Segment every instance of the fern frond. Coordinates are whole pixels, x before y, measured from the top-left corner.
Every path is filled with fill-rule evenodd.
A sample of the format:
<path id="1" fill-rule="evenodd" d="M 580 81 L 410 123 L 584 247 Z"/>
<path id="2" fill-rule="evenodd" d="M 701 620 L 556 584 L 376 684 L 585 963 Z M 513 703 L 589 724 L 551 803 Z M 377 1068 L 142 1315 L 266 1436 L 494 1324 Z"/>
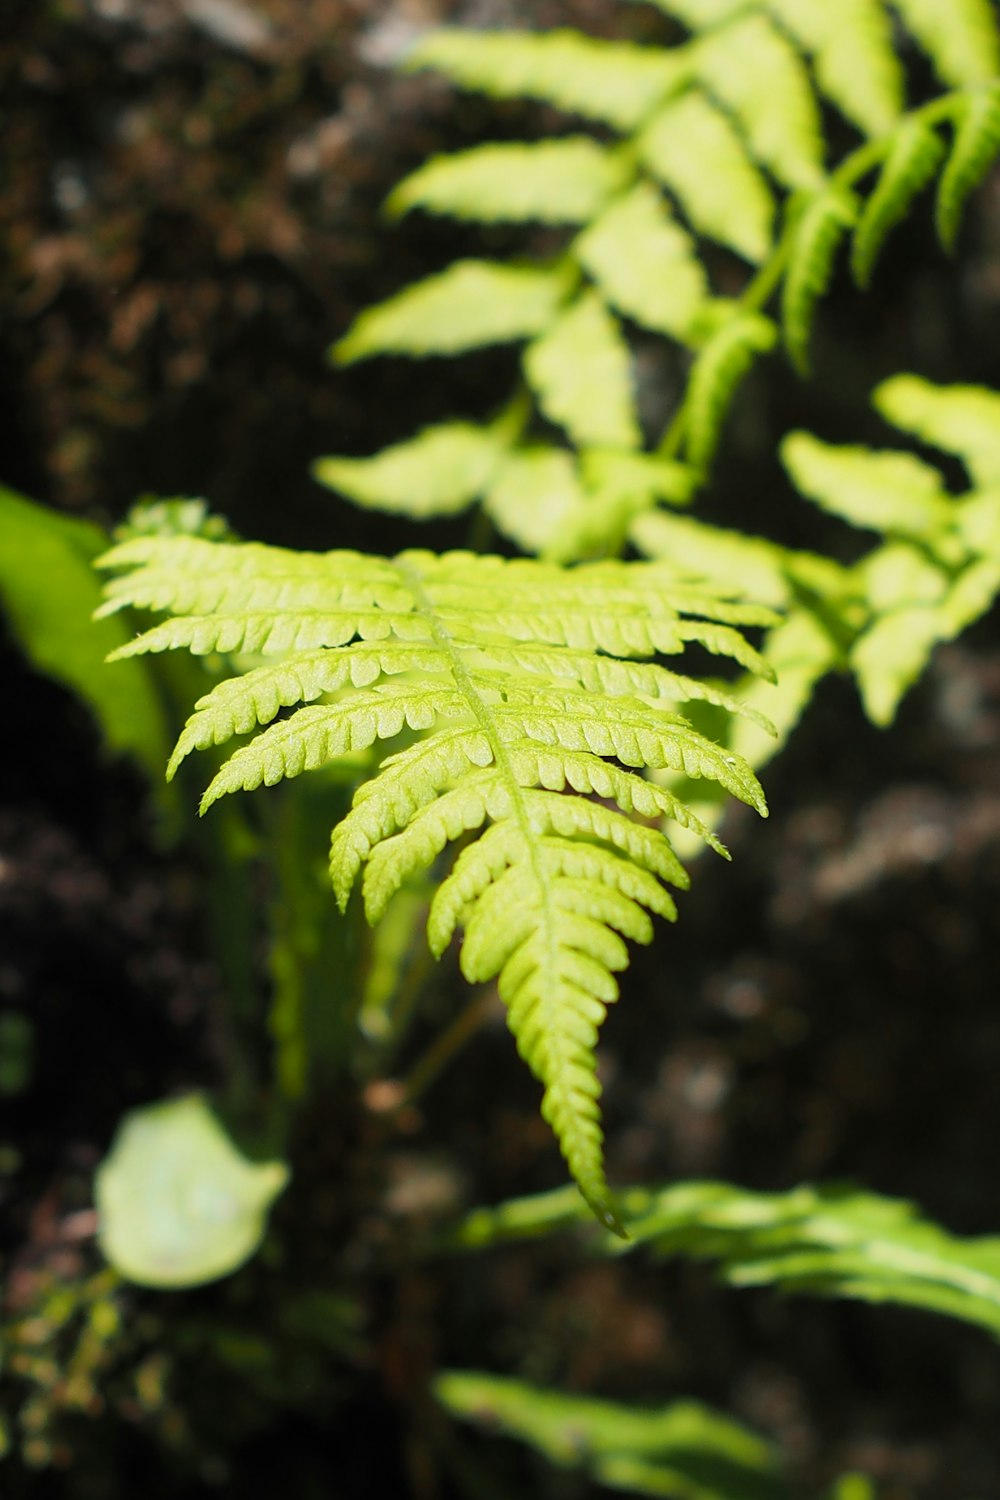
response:
<path id="1" fill-rule="evenodd" d="M 945 249 L 952 250 L 959 228 L 963 209 L 969 195 L 982 179 L 1000 150 L 1000 84 L 994 83 L 968 95 L 957 118 L 954 142 L 939 183 L 936 210 L 936 218 L 939 237 Z"/>
<path id="2" fill-rule="evenodd" d="M 937 133 L 915 116 L 905 121 L 895 134 L 874 190 L 864 205 L 854 233 L 851 250 L 852 275 L 860 288 L 868 288 L 877 259 L 891 230 L 905 217 L 914 199 L 936 174 L 944 153 L 944 145 Z"/>
<path id="3" fill-rule="evenodd" d="M 831 186 L 809 199 L 801 210 L 794 229 L 787 268 L 782 286 L 782 318 L 785 344 L 791 358 L 801 374 L 808 373 L 808 348 L 816 305 L 829 286 L 836 252 L 844 235 L 857 220 L 857 203 L 853 195 L 839 187 Z"/>
<path id="4" fill-rule="evenodd" d="M 746 135 L 753 156 L 789 188 L 814 188 L 822 178 L 823 140 L 820 117 L 805 65 L 792 45 L 763 15 L 750 14 L 692 44 L 697 74 L 707 89 L 735 116 Z"/>
<path id="5" fill-rule="evenodd" d="M 638 138 L 638 152 L 645 167 L 674 194 L 694 229 L 732 248 L 751 262 L 763 261 L 770 249 L 775 208 L 773 197 L 761 172 L 747 155 L 744 142 L 727 116 L 697 90 L 692 90 L 671 101 L 657 113 Z"/>
<path id="6" fill-rule="evenodd" d="M 659 50 L 618 42 L 599 41 L 567 29 L 541 33 L 519 33 L 446 28 L 434 32 L 420 41 L 407 58 L 407 69 L 434 68 L 462 87 L 500 98 L 521 97 L 540 99 L 564 111 L 605 122 L 624 131 L 636 127 L 657 104 L 687 81 L 690 70 L 688 59 Z"/>
<path id="7" fill-rule="evenodd" d="M 394 513 L 407 514 L 417 519 L 459 513 L 483 493 L 503 457 L 506 447 L 502 433 L 495 427 L 484 427 L 464 422 L 450 422 L 427 428 L 408 441 L 392 445 L 370 458 L 324 457 L 314 462 L 311 470 L 316 481 L 346 496 L 359 505 Z"/>
<path id="8" fill-rule="evenodd" d="M 664 200 L 650 183 L 642 183 L 614 203 L 574 242 L 573 253 L 615 308 L 644 327 L 686 340 L 708 295 L 707 279 L 688 234 L 672 217 Z"/>
<path id="9" fill-rule="evenodd" d="M 575 444 L 630 448 L 639 446 L 640 436 L 631 388 L 630 353 L 619 324 L 595 291 L 582 294 L 542 337 L 527 347 L 522 361 L 526 377 L 537 397 L 542 411 L 552 421 L 563 426 Z"/>
<path id="10" fill-rule="evenodd" d="M 201 540 L 139 537 L 114 548 L 103 565 L 122 574 L 109 585 L 109 605 L 210 610 L 169 619 L 132 643 L 130 654 L 178 645 L 281 653 L 282 659 L 220 684 L 199 701 L 175 751 L 171 770 L 192 750 L 251 735 L 225 762 L 204 795 L 203 811 L 225 793 L 275 783 L 405 734 L 422 736 L 390 757 L 362 787 L 331 840 L 331 877 L 342 906 L 359 877 L 368 918 L 376 922 L 403 881 L 426 872 L 455 838 L 477 834 L 459 856 L 432 901 L 427 937 L 438 954 L 462 928 L 461 967 L 471 981 L 497 980 L 519 1049 L 543 1086 L 543 1110 L 583 1194 L 605 1223 L 616 1225 L 603 1170 L 594 1050 L 598 1029 L 628 961 L 627 941 L 648 942 L 654 915 L 676 915 L 667 886 L 685 887 L 688 879 L 665 833 L 637 819 L 667 816 L 722 848 L 674 792 L 643 780 L 644 769 L 662 767 L 717 784 L 766 813 L 760 786 L 747 764 L 698 733 L 670 704 L 701 697 L 729 708 L 728 695 L 660 664 L 656 655 L 680 653 L 688 640 L 767 670 L 736 626 L 773 623 L 774 614 L 662 564 L 597 563 L 570 570 L 531 561 L 413 551 L 388 560 L 347 552 L 303 554 Z"/>
<path id="11" fill-rule="evenodd" d="M 958 87 L 983 83 L 1000 73 L 1000 39 L 995 11 L 989 0 L 950 0 L 946 5 L 937 0 L 891 0 L 907 28 L 930 58 L 939 76 L 945 83 Z"/>
<path id="12" fill-rule="evenodd" d="M 385 301 L 362 312 L 331 352 L 338 363 L 345 365 L 377 355 L 392 353 L 420 357 L 435 354 L 452 354 L 484 345 L 514 341 L 540 333 L 553 319 L 570 286 L 565 272 L 479 260 L 465 260 L 406 288 Z"/>
<path id="13" fill-rule="evenodd" d="M 462 152 L 435 157 L 397 185 L 385 204 L 389 212 L 400 216 L 418 207 L 428 213 L 481 221 L 535 221 L 547 223 L 586 223 L 596 216 L 609 197 L 626 185 L 628 166 L 621 156 L 584 135 L 528 144 L 481 145 Z"/>
<path id="14" fill-rule="evenodd" d="M 924 541 L 952 524 L 954 509 L 938 470 L 907 453 L 875 452 L 866 448 L 828 445 L 809 434 L 801 432 L 789 435 L 781 445 L 781 458 L 799 491 L 850 524 L 900 536 L 910 536 Z"/>
<path id="15" fill-rule="evenodd" d="M 553 1463 L 578 1470 L 599 1486 L 639 1495 L 673 1497 L 679 1500 L 783 1500 L 787 1490 L 777 1452 L 753 1431 L 701 1404 L 685 1400 L 658 1407 L 630 1406 L 563 1392 L 481 1372 L 451 1370 L 437 1377 L 433 1394 L 452 1416 L 532 1446 Z"/>
<path id="16" fill-rule="evenodd" d="M 811 0 L 767 0 L 767 8 L 812 56 L 819 88 L 843 113 L 867 135 L 879 136 L 889 131 L 903 108 L 903 71 L 893 45 L 891 24 L 881 0 L 841 0 L 834 6 Z"/>
<path id="17" fill-rule="evenodd" d="M 874 404 L 883 417 L 901 430 L 914 434 L 927 444 L 958 456 L 975 482 L 983 487 L 1000 483 L 1000 393 L 979 387 L 958 385 L 940 387 L 913 375 L 900 375 L 883 382 L 874 393 Z"/>
<path id="18" fill-rule="evenodd" d="M 777 342 L 778 332 L 773 322 L 761 313 L 739 313 L 721 325 L 700 350 L 692 368 L 682 414 L 686 458 L 698 470 L 707 470 L 717 446 L 723 422 L 735 391 L 758 356 L 771 350 Z"/>

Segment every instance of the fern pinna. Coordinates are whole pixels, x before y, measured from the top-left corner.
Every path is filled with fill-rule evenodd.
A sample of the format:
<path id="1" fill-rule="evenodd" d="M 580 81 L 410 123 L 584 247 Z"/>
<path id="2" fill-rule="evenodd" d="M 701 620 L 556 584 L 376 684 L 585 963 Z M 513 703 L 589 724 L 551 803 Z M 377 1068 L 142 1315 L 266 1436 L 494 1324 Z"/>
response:
<path id="1" fill-rule="evenodd" d="M 627 965 L 626 941 L 649 942 L 652 914 L 674 919 L 668 886 L 685 887 L 688 877 L 656 820 L 672 819 L 725 851 L 672 792 L 643 778 L 643 768 L 667 768 L 717 783 L 764 814 L 763 795 L 750 767 L 694 730 L 674 705 L 702 697 L 732 712 L 740 706 L 720 690 L 675 672 L 654 658 L 679 654 L 690 641 L 754 670 L 764 666 L 738 627 L 768 623 L 774 617 L 655 563 L 600 563 L 567 570 L 529 560 L 411 551 L 389 560 L 346 551 L 312 554 L 194 539 L 137 537 L 120 544 L 103 561 L 113 572 L 105 612 L 129 606 L 172 613 L 116 656 L 183 647 L 199 654 L 240 652 L 278 658 L 219 684 L 198 703 L 173 754 L 169 775 L 190 751 L 253 734 L 225 763 L 203 796 L 203 811 L 226 792 L 272 784 L 384 741 L 403 741 L 356 793 L 352 809 L 333 832 L 330 874 L 342 909 L 360 876 L 366 916 L 374 924 L 405 880 L 430 868 L 448 844 L 472 835 L 437 888 L 430 910 L 427 938 L 438 955 L 462 928 L 461 968 L 471 982 L 496 978 L 520 1052 L 544 1086 L 543 1109 L 583 1194 L 606 1222 L 614 1222 L 603 1170 L 594 1051 L 598 1026 L 619 992 L 615 974 Z"/>
<path id="2" fill-rule="evenodd" d="M 417 43 L 405 65 L 441 72 L 461 87 L 494 96 L 534 98 L 596 125 L 605 139 L 575 132 L 542 142 L 489 144 L 432 159 L 399 185 L 388 199 L 389 212 L 566 226 L 563 253 L 535 263 L 461 260 L 360 314 L 332 352 L 340 364 L 381 355 L 450 355 L 490 343 L 523 342 L 523 389 L 493 424 L 441 423 L 370 458 L 328 458 L 316 464 L 317 479 L 360 504 L 422 516 L 455 512 L 479 500 L 497 528 L 525 550 L 568 560 L 617 552 L 630 539 L 636 514 L 689 499 L 711 462 L 725 414 L 745 373 L 780 340 L 804 372 L 812 324 L 843 240 L 851 238 L 850 264 L 859 287 L 868 285 L 887 237 L 923 189 L 935 181 L 941 243 L 952 246 L 965 202 L 1000 148 L 1000 32 L 991 0 L 678 0 L 653 1 L 689 34 L 661 47 L 599 40 L 574 32 L 434 31 Z M 633 387 L 630 324 L 662 338 L 676 365 L 666 384 L 680 394 L 662 414 L 663 436 L 644 432 Z M 944 92 L 907 107 L 907 61 L 916 49 L 928 59 Z M 861 140 L 832 162 L 825 133 L 831 105 Z M 741 289 L 735 264 L 719 260 L 713 241 L 747 264 Z"/>

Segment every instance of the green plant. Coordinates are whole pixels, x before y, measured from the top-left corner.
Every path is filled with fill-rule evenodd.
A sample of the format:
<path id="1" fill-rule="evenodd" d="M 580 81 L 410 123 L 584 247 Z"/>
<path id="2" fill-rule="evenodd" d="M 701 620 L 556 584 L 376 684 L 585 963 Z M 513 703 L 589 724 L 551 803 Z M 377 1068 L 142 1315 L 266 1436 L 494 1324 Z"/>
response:
<path id="1" fill-rule="evenodd" d="M 822 1187 L 765 1195 L 714 1182 L 612 1191 L 605 1180 L 595 1064 L 596 1035 L 628 962 L 627 942 L 646 943 L 689 879 L 679 856 L 722 846 L 717 830 L 728 797 L 767 813 L 757 774 L 788 739 L 826 673 L 852 673 L 869 719 L 886 726 L 936 648 L 990 610 L 1000 586 L 1000 393 L 897 374 L 874 391 L 875 408 L 896 430 L 961 461 L 969 484 L 954 494 L 943 471 L 913 452 L 833 445 L 802 431 L 787 434 L 779 452 L 794 489 L 831 517 L 876 538 L 863 553 L 848 536 L 827 556 L 685 514 L 704 489 L 744 378 L 781 344 L 801 376 L 843 241 L 859 290 L 872 283 L 886 239 L 934 184 L 938 238 L 952 250 L 966 201 L 1000 149 L 1000 28 L 987 0 L 686 0 L 654 0 L 685 31 L 672 46 L 599 41 L 572 33 L 431 33 L 408 60 L 494 98 L 528 97 L 593 123 L 593 132 L 478 147 L 427 162 L 394 190 L 388 212 L 546 226 L 523 261 L 461 260 L 361 314 L 332 351 L 341 366 L 380 355 L 447 356 L 503 342 L 523 344 L 518 384 L 492 421 L 445 420 L 373 456 L 318 459 L 316 478 L 356 503 L 415 522 L 474 513 L 475 550 L 305 553 L 247 543 L 168 515 L 135 524 L 107 552 L 102 628 L 128 610 L 141 633 L 110 640 L 115 672 L 136 672 L 155 654 L 183 650 L 203 659 L 197 699 L 168 766 L 172 778 L 195 749 L 215 759 L 201 807 L 209 829 L 235 791 L 274 787 L 249 835 L 272 869 L 271 959 L 278 1135 L 324 1065 L 335 1079 L 393 1053 L 427 974 L 418 964 L 406 1003 L 398 997 L 414 930 L 423 916 L 435 958 L 461 933 L 460 968 L 469 983 L 496 983 L 518 1048 L 543 1088 L 542 1107 L 587 1206 L 572 1189 L 478 1211 L 417 1247 L 420 1257 L 460 1253 L 573 1228 L 592 1211 L 589 1246 L 601 1255 L 637 1248 L 718 1260 L 728 1281 L 935 1309 L 997 1333 L 1000 1281 L 997 1244 L 953 1238 L 890 1198 Z M 773 1455 L 752 1435 L 694 1405 L 651 1414 L 453 1371 L 435 1389 L 451 1413 L 493 1423 L 613 1488 L 699 1500 L 787 1493 Z M 327 1003 L 314 978 L 339 961 L 343 986 L 325 1044 L 311 1028 Z M 319 896 L 316 836 L 333 824 L 330 869 L 342 925 Z M 943 88 L 906 108 L 916 46 Z M 659 363 L 644 392 L 636 391 L 636 349 Z M 867 1481 L 847 1475 L 836 1494 L 866 1496 Z M 457 1045 L 475 1024 L 472 1010 L 443 1039 Z M 221 837 L 219 868 L 240 863 Z M 88 694 L 91 672 L 63 675 Z"/>

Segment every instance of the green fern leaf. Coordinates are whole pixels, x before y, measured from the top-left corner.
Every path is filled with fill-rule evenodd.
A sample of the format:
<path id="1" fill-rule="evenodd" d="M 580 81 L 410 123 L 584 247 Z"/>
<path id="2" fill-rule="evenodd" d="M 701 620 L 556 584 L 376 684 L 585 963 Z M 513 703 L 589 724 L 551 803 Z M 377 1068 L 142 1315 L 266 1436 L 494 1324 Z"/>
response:
<path id="1" fill-rule="evenodd" d="M 880 0 L 840 0 L 834 5 L 815 0 L 767 0 L 769 10 L 813 57 L 819 87 L 844 115 L 869 136 L 879 136 L 890 130 L 903 108 L 903 71 L 893 46 L 891 26 Z"/>
<path id="2" fill-rule="evenodd" d="M 436 30 L 420 41 L 410 54 L 406 65 L 411 70 L 430 67 L 445 74 L 461 87 L 500 98 L 529 97 L 543 100 L 562 110 L 605 122 L 621 130 L 633 130 L 660 101 L 685 83 L 690 72 L 687 58 L 663 50 L 593 39 L 567 29 L 542 33 L 478 32 L 457 28 Z"/>
<path id="3" fill-rule="evenodd" d="M 801 374 L 808 373 L 808 349 L 816 303 L 829 287 L 836 251 L 846 231 L 852 227 L 857 217 L 857 204 L 854 196 L 837 187 L 830 187 L 810 199 L 802 209 L 794 231 L 786 273 L 782 288 L 782 316 L 785 344 L 791 358 Z"/>
<path id="4" fill-rule="evenodd" d="M 692 31 L 698 32 L 710 29 L 726 21 L 746 8 L 746 0 L 650 0 L 656 7 L 668 15 L 681 21 Z"/>
<path id="5" fill-rule="evenodd" d="M 605 1224 L 617 1226 L 604 1175 L 594 1051 L 599 1024 L 619 993 L 615 975 L 628 964 L 627 941 L 648 942 L 654 916 L 675 917 L 667 885 L 686 887 L 686 875 L 664 832 L 634 819 L 666 814 L 720 847 L 673 791 L 648 785 L 640 772 L 658 766 L 717 783 L 766 814 L 761 789 L 748 765 L 700 734 L 668 704 L 700 696 L 727 706 L 724 695 L 654 661 L 693 642 L 747 664 L 765 666 L 736 626 L 773 623 L 774 615 L 659 564 L 598 563 L 566 570 L 533 561 L 413 551 L 387 560 L 348 552 L 308 554 L 267 547 L 138 537 L 112 550 L 103 565 L 121 574 L 108 586 L 108 610 L 130 606 L 183 611 L 130 644 L 124 655 L 185 645 L 197 650 L 260 651 L 283 657 L 217 687 L 198 703 L 175 751 L 171 772 L 188 752 L 249 734 L 209 784 L 202 807 L 235 790 L 270 785 L 403 735 L 423 736 L 389 757 L 359 791 L 331 841 L 331 877 L 342 906 L 360 875 L 367 914 L 375 922 L 405 879 L 425 873 L 454 839 L 475 833 L 432 901 L 427 938 L 436 953 L 462 928 L 461 966 L 470 981 L 497 979 L 519 1049 L 543 1086 L 543 1109 L 582 1193 Z"/>
<path id="6" fill-rule="evenodd" d="M 726 115 L 693 89 L 661 109 L 638 138 L 638 150 L 645 167 L 675 195 L 695 230 L 721 242 L 754 263 L 763 260 L 771 248 L 774 202 L 766 181 L 747 154 L 744 143 Z"/>
<path id="7" fill-rule="evenodd" d="M 591 444 L 627 448 L 638 447 L 640 439 L 632 393 L 629 349 L 619 325 L 595 292 L 585 292 L 540 339 L 528 346 L 523 357 L 524 374 L 538 398 L 541 409 L 550 420 L 563 426 L 577 446 Z"/>
<path id="8" fill-rule="evenodd" d="M 505 445 L 499 431 L 460 421 L 427 428 L 409 441 L 391 446 L 368 459 L 329 457 L 319 459 L 311 466 L 314 479 L 365 507 L 412 516 L 417 519 L 462 512 L 482 493 L 504 455 Z"/>
<path id="9" fill-rule="evenodd" d="M 690 377 L 683 412 L 686 457 L 697 470 L 707 470 L 717 445 L 723 422 L 737 386 L 746 375 L 756 357 L 771 350 L 777 341 L 777 330 L 773 322 L 762 314 L 738 313 L 722 325 L 708 340 L 697 356 Z"/>
<path id="10" fill-rule="evenodd" d="M 494 476 L 485 496 L 485 509 L 500 532 L 529 553 L 550 555 L 558 550 L 560 540 L 575 524 L 585 506 L 586 498 L 574 456 L 564 449 L 536 445 L 513 451 Z"/>
<path id="11" fill-rule="evenodd" d="M 626 1405 L 553 1390 L 474 1371 L 447 1371 L 435 1380 L 434 1394 L 451 1415 L 529 1444 L 555 1464 L 581 1470 L 600 1485 L 641 1495 L 674 1497 L 678 1500 L 783 1500 L 787 1493 L 776 1450 L 747 1428 L 694 1401 L 679 1401 L 653 1408 Z"/>
<path id="12" fill-rule="evenodd" d="M 645 182 L 611 205 L 574 243 L 573 252 L 609 300 L 620 311 L 645 327 L 685 341 L 707 296 L 707 281 L 689 236 L 671 216 L 665 203 L 653 186 Z"/>
<path id="13" fill-rule="evenodd" d="M 786 571 L 787 551 L 771 541 L 708 525 L 691 517 L 670 515 L 659 512 L 638 516 L 632 528 L 632 539 L 646 557 L 669 559 L 682 571 L 711 578 L 718 588 L 745 589 L 752 598 L 779 609 L 785 608 L 792 598 Z"/>
<path id="14" fill-rule="evenodd" d="M 585 223 L 594 218 L 609 197 L 625 185 L 629 168 L 622 157 L 588 137 L 581 136 L 526 144 L 483 145 L 460 153 L 435 157 L 404 180 L 391 192 L 386 209 L 400 216 L 417 207 L 429 213 L 482 221 L 537 221 L 547 223 Z"/>
<path id="15" fill-rule="evenodd" d="M 718 1261 L 723 1278 L 732 1285 L 776 1285 L 789 1292 L 895 1304 L 938 1311 L 1000 1335 L 1000 1237 L 960 1238 L 921 1218 L 910 1203 L 837 1187 L 799 1187 L 787 1193 L 755 1193 L 719 1181 L 673 1183 L 661 1188 L 636 1187 L 620 1194 L 628 1218 L 631 1250 L 647 1246 L 658 1256 L 685 1255 Z M 564 1188 L 469 1213 L 448 1242 L 458 1248 L 479 1248 L 573 1227 L 584 1217 L 578 1197 Z M 602 1249 L 617 1256 L 623 1247 L 607 1240 Z"/>
<path id="16" fill-rule="evenodd" d="M 939 387 L 916 376 L 900 375 L 882 383 L 874 392 L 874 404 L 881 414 L 896 427 L 915 435 L 928 444 L 958 456 L 977 485 L 988 486 L 1000 483 L 1000 395 L 984 388 L 958 385 Z"/>
<path id="17" fill-rule="evenodd" d="M 1000 84 L 995 84 L 970 94 L 957 121 L 953 146 L 939 183 L 936 211 L 938 234 L 944 249 L 951 250 L 955 243 L 964 206 L 970 194 L 983 178 L 1000 150 Z"/>
<path id="18" fill-rule="evenodd" d="M 896 133 L 874 190 L 864 206 L 854 234 L 851 251 L 851 269 L 858 287 L 867 288 L 877 259 L 891 230 L 905 217 L 914 199 L 936 174 L 944 153 L 944 145 L 937 133 L 915 116 L 905 121 Z"/>
<path id="19" fill-rule="evenodd" d="M 931 59 L 941 79 L 947 84 L 958 86 L 979 84 L 995 77 L 1000 70 L 1000 42 L 994 9 L 989 0 L 949 0 L 945 5 L 939 0 L 891 0 L 907 27 Z"/>
<path id="20" fill-rule="evenodd" d="M 508 265 L 487 261 L 467 260 L 456 262 L 442 272 L 407 287 L 389 299 L 362 312 L 331 352 L 338 363 L 346 365 L 376 355 L 391 353 L 419 356 L 456 353 L 483 345 L 517 340 L 538 334 L 552 321 L 571 286 L 565 272 Z"/>
<path id="21" fill-rule="evenodd" d="M 924 541 L 949 528 L 954 520 L 954 506 L 943 485 L 940 472 L 908 453 L 876 452 L 864 448 L 828 445 L 806 432 L 791 433 L 781 444 L 781 459 L 797 488 L 827 511 L 856 526 Z"/>
<path id="22" fill-rule="evenodd" d="M 782 183 L 792 188 L 815 187 L 822 177 L 823 138 L 819 113 L 806 68 L 794 48 L 764 16 L 749 15 L 692 44 L 698 78 L 734 115 L 746 134 L 752 153 Z"/>

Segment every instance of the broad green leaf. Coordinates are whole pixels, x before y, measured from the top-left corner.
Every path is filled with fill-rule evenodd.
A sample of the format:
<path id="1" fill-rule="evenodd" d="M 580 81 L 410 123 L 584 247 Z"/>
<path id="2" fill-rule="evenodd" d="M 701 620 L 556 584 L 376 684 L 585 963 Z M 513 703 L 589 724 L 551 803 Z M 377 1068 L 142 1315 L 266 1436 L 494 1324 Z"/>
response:
<path id="1" fill-rule="evenodd" d="M 944 488 L 940 472 L 909 454 L 825 444 L 808 433 L 790 434 L 781 444 L 781 458 L 796 487 L 825 510 L 859 527 L 922 539 L 951 527 L 955 506 Z"/>
<path id="2" fill-rule="evenodd" d="M 396 187 L 386 203 L 390 212 L 401 215 L 417 207 L 431 213 L 484 222 L 536 220 L 547 223 L 585 223 L 594 218 L 609 197 L 626 184 L 629 166 L 621 156 L 585 135 L 532 143 L 488 144 L 455 154 L 434 157 Z"/>
<path id="3" fill-rule="evenodd" d="M 196 1095 L 138 1109 L 125 1118 L 96 1176 L 95 1191 L 99 1222 L 99 1244 L 109 1263 L 127 1279 L 151 1288 L 194 1287 L 230 1274 L 254 1255 L 265 1233 L 267 1212 L 288 1181 L 288 1167 L 281 1161 L 250 1162 L 233 1145 L 203 1098 Z"/>
<path id="4" fill-rule="evenodd" d="M 818 109 L 802 59 L 781 33 L 762 15 L 750 15 L 704 37 L 696 45 L 696 66 L 699 79 L 735 116 L 746 135 L 753 155 L 782 183 L 792 188 L 815 187 L 822 177 L 823 137 Z"/>
<path id="5" fill-rule="evenodd" d="M 101 588 L 91 562 L 108 546 L 108 539 L 98 526 L 44 507 L 0 486 L 0 603 L 12 632 L 34 667 L 74 692 L 94 714 L 109 749 L 134 756 L 156 788 L 163 788 L 163 770 L 171 743 L 165 713 L 149 670 L 138 662 L 129 663 L 125 673 L 110 671 L 105 657 L 129 640 L 132 632 L 122 619 L 91 619 L 101 600 Z"/>
<path id="6" fill-rule="evenodd" d="M 958 456 L 977 485 L 1000 484 L 1000 394 L 980 387 L 958 385 L 938 386 L 917 376 L 899 375 L 882 383 L 874 393 L 874 404 L 883 417 L 901 430 L 914 434 L 927 444 Z"/>
<path id="7" fill-rule="evenodd" d="M 891 129 L 903 106 L 903 70 L 893 46 L 892 30 L 881 0 L 837 0 L 833 5 L 824 0 L 767 0 L 768 9 L 813 57 L 817 79 L 823 91 L 842 113 L 868 135 L 879 136 Z"/>
<path id="8" fill-rule="evenodd" d="M 342 339 L 331 350 L 337 363 L 347 364 L 376 355 L 396 353 L 416 356 L 457 353 L 484 345 L 514 341 L 539 334 L 552 321 L 570 286 L 566 275 L 559 271 L 516 266 L 490 261 L 468 260 L 455 262 L 444 271 L 409 286 L 387 300 L 362 312 Z"/>
<path id="9" fill-rule="evenodd" d="M 436 30 L 417 44 L 406 62 L 410 69 L 430 67 L 442 72 L 460 86 L 498 97 L 528 97 L 542 99 L 565 111 L 603 121 L 621 130 L 632 130 L 668 94 L 684 84 L 690 70 L 686 57 L 660 49 L 594 39 L 568 29 L 546 32 L 474 31 L 464 28 Z"/>
<path id="10" fill-rule="evenodd" d="M 995 77 L 1000 70 L 1000 46 L 995 11 L 989 0 L 949 0 L 945 5 L 939 0 L 891 0 L 907 27 L 931 59 L 943 83 L 956 86 L 980 83 Z"/>
<path id="11" fill-rule="evenodd" d="M 779 1461 L 773 1448 L 750 1430 L 694 1401 L 680 1401 L 657 1407 L 632 1406 L 533 1386 L 515 1380 L 472 1371 L 448 1371 L 437 1378 L 434 1389 L 439 1402 L 454 1416 L 533 1445 L 553 1464 L 581 1469 L 602 1484 L 640 1494 L 671 1496 L 678 1500 L 785 1500 Z"/>
<path id="12" fill-rule="evenodd" d="M 655 115 L 638 140 L 640 158 L 652 174 L 675 195 L 694 229 L 727 245 L 753 263 L 763 260 L 770 250 L 775 201 L 762 175 L 748 155 L 745 144 L 726 115 L 694 89 L 671 101 Z"/>
<path id="13" fill-rule="evenodd" d="M 629 349 L 617 320 L 594 291 L 584 292 L 539 340 L 526 347 L 523 362 L 526 378 L 538 398 L 542 410 L 550 420 L 563 426 L 576 446 L 593 445 L 627 448 L 638 447 L 640 437 L 633 402 Z"/>
<path id="14" fill-rule="evenodd" d="M 311 469 L 316 480 L 366 507 L 408 515 L 416 519 L 458 513 L 466 508 L 481 494 L 507 447 L 498 430 L 461 422 L 454 422 L 424 429 L 413 439 L 387 448 L 368 459 L 327 457 L 317 460 Z"/>
<path id="15" fill-rule="evenodd" d="M 645 327 L 683 340 L 688 337 L 707 294 L 706 273 L 696 257 L 690 237 L 672 217 L 662 197 L 651 184 L 641 184 L 615 203 L 574 242 L 574 253 L 611 302 L 620 311 Z"/>

